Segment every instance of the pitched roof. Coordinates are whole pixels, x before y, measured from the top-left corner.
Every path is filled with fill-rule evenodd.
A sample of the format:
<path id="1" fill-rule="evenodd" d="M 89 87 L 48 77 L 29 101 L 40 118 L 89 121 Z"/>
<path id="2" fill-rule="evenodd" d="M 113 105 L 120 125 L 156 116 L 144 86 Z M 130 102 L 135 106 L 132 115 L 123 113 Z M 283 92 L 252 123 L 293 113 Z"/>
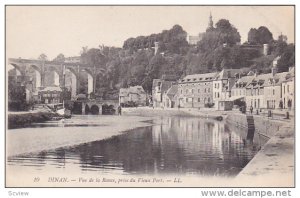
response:
<path id="1" fill-rule="evenodd" d="M 249 85 L 255 77 L 256 76 L 244 76 L 237 80 L 236 84 L 235 82 L 235 87 L 239 86 L 239 88 L 243 88 Z"/>
<path id="2" fill-rule="evenodd" d="M 120 96 L 127 96 L 129 91 L 129 89 L 127 88 L 120 88 L 119 95 Z"/>
<path id="3" fill-rule="evenodd" d="M 173 99 L 173 98 L 177 93 L 178 89 L 178 85 L 172 85 L 167 91 L 166 93 L 169 98 L 172 99 Z"/>
<path id="4" fill-rule="evenodd" d="M 246 72 L 247 72 L 251 69 L 247 68 L 242 68 L 240 69 L 223 69 L 216 77 L 217 80 L 226 79 L 230 78 L 235 77 L 236 74 L 240 74 Z"/>
<path id="5" fill-rule="evenodd" d="M 145 93 L 145 92 L 142 86 L 136 85 L 138 86 L 132 86 L 128 88 L 121 88 L 119 92 L 119 96 L 128 96 L 128 94 L 141 94 Z"/>
<path id="6" fill-rule="evenodd" d="M 129 87 L 129 93 L 134 93 L 138 94 L 145 93 L 145 92 L 142 86 L 136 85 L 138 86 L 133 86 Z"/>
<path id="7" fill-rule="evenodd" d="M 213 72 L 213 73 L 195 74 L 185 76 L 182 80 L 179 81 L 179 83 L 190 82 L 196 82 L 207 81 L 211 81 L 215 78 L 218 73 L 217 72 Z"/>
<path id="8" fill-rule="evenodd" d="M 285 79 L 286 81 L 286 76 L 287 76 L 289 72 L 283 72 L 281 73 L 276 73 L 275 76 L 271 75 L 271 77 L 267 80 L 266 81 L 264 84 L 264 86 L 268 86 L 281 85 L 281 84 Z"/>
<path id="9" fill-rule="evenodd" d="M 164 93 L 165 92 L 172 86 L 173 82 L 169 81 L 163 81 L 161 87 L 161 92 Z"/>

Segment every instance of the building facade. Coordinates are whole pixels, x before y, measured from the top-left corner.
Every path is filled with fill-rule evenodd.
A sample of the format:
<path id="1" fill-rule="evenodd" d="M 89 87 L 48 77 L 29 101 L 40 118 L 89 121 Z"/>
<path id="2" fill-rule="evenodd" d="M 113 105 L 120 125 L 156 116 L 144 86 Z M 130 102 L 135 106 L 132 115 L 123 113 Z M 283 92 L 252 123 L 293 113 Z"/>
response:
<path id="1" fill-rule="evenodd" d="M 54 87 L 49 87 L 41 88 L 38 92 L 39 103 L 46 104 L 53 104 L 62 103 L 63 98 L 62 97 L 62 89 L 59 87 L 52 86 Z"/>
<path id="2" fill-rule="evenodd" d="M 213 98 L 213 81 L 217 74 L 218 73 L 206 73 L 204 74 L 200 74 L 188 75 L 182 79 L 178 81 L 178 99 L 177 97 L 179 107 L 190 108 L 196 108 L 205 107 L 206 105 L 214 103 Z"/>
<path id="3" fill-rule="evenodd" d="M 177 98 L 178 89 L 178 85 L 175 84 L 171 86 L 163 95 L 163 107 L 166 108 L 173 108 L 178 107 Z"/>
<path id="4" fill-rule="evenodd" d="M 123 106 L 129 105 L 140 106 L 145 106 L 146 104 L 146 93 L 143 88 L 142 86 L 132 86 L 128 88 L 121 88 L 119 94 L 119 104 Z"/>
<path id="5" fill-rule="evenodd" d="M 255 78 L 254 73 L 250 73 L 246 76 L 244 76 L 238 79 L 235 83 L 231 90 L 231 98 L 229 98 L 233 101 L 237 99 L 244 99 L 245 101 L 246 93 L 246 88 L 252 81 Z"/>
<path id="6" fill-rule="evenodd" d="M 295 107 L 295 91 L 294 93 L 295 77 L 294 68 L 295 67 L 291 68 L 288 75 L 287 74 L 285 81 L 284 79 L 281 86 L 282 91 L 282 95 L 283 107 L 285 109 L 294 109 Z"/>
<path id="7" fill-rule="evenodd" d="M 163 101 L 163 97 L 164 95 L 167 91 L 172 85 L 176 84 L 176 77 L 174 76 L 163 75 L 161 79 L 155 79 L 153 80 L 152 89 L 152 99 L 153 107 L 162 107 L 164 106 Z"/>
<path id="8" fill-rule="evenodd" d="M 248 71 L 248 69 L 223 69 L 220 73 L 219 72 L 213 81 L 213 100 L 215 103 L 215 108 L 217 109 L 221 109 L 217 106 L 220 104 L 220 101 L 226 101 L 230 100 L 231 96 L 231 90 L 235 84 L 236 80 L 237 79 L 238 79 L 241 74 Z"/>

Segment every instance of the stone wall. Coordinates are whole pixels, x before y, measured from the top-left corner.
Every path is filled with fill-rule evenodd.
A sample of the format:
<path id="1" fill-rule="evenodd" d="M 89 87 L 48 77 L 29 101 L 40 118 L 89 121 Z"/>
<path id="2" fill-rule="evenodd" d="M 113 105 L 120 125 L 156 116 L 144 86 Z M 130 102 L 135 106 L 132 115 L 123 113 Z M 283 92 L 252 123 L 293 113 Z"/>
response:
<path id="1" fill-rule="evenodd" d="M 255 133 L 259 133 L 270 138 L 271 137 L 275 134 L 284 123 L 283 121 L 269 119 L 266 117 L 254 115 L 253 117 L 254 119 Z M 237 114 L 233 113 L 234 114 L 229 114 L 226 119 L 227 122 L 234 125 L 239 127 L 248 129 L 247 116 L 242 114 L 236 113 Z"/>

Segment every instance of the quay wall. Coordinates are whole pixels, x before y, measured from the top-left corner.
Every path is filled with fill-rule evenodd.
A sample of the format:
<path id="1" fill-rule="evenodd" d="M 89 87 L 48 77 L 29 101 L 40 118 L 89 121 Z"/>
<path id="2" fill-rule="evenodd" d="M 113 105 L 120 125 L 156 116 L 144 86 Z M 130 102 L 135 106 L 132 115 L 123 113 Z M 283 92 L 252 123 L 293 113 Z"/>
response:
<path id="1" fill-rule="evenodd" d="M 253 115 L 255 130 L 255 132 L 261 134 L 270 138 L 276 133 L 277 133 L 282 125 L 285 124 L 284 122 L 276 120 L 272 120 L 262 116 L 259 116 L 255 115 L 254 117 Z M 248 129 L 247 116 L 248 115 L 233 113 L 227 115 L 226 120 L 227 122 L 236 126 L 239 127 Z"/>

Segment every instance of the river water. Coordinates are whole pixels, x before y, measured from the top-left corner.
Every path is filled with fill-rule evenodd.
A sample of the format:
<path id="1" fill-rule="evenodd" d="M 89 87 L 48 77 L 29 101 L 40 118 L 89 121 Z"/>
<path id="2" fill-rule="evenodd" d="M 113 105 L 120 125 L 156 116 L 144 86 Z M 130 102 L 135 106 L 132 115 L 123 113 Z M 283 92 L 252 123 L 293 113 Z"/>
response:
<path id="1" fill-rule="evenodd" d="M 98 172 L 102 174 L 119 174 L 123 175 L 134 174 L 186 174 L 213 176 L 236 176 L 247 164 L 259 150 L 267 140 L 255 134 L 254 140 L 247 140 L 247 131 L 229 125 L 224 122 L 220 122 L 206 119 L 201 119 L 194 117 L 183 117 L 176 116 L 172 117 L 161 117 L 159 123 L 155 122 L 150 126 L 133 129 L 107 139 L 71 146 L 7 157 L 7 166 L 13 169 L 18 170 L 30 171 L 43 173 L 48 171 L 63 172 L 70 172 L 85 173 Z M 51 125 L 44 124 L 31 126 L 32 128 L 41 127 L 44 131 L 53 126 L 53 121 Z M 85 124 L 85 130 L 100 130 L 97 126 Z M 75 124 L 67 125 L 62 129 L 58 125 L 57 130 L 65 130 L 67 127 L 83 127 L 82 124 L 78 126 Z"/>

